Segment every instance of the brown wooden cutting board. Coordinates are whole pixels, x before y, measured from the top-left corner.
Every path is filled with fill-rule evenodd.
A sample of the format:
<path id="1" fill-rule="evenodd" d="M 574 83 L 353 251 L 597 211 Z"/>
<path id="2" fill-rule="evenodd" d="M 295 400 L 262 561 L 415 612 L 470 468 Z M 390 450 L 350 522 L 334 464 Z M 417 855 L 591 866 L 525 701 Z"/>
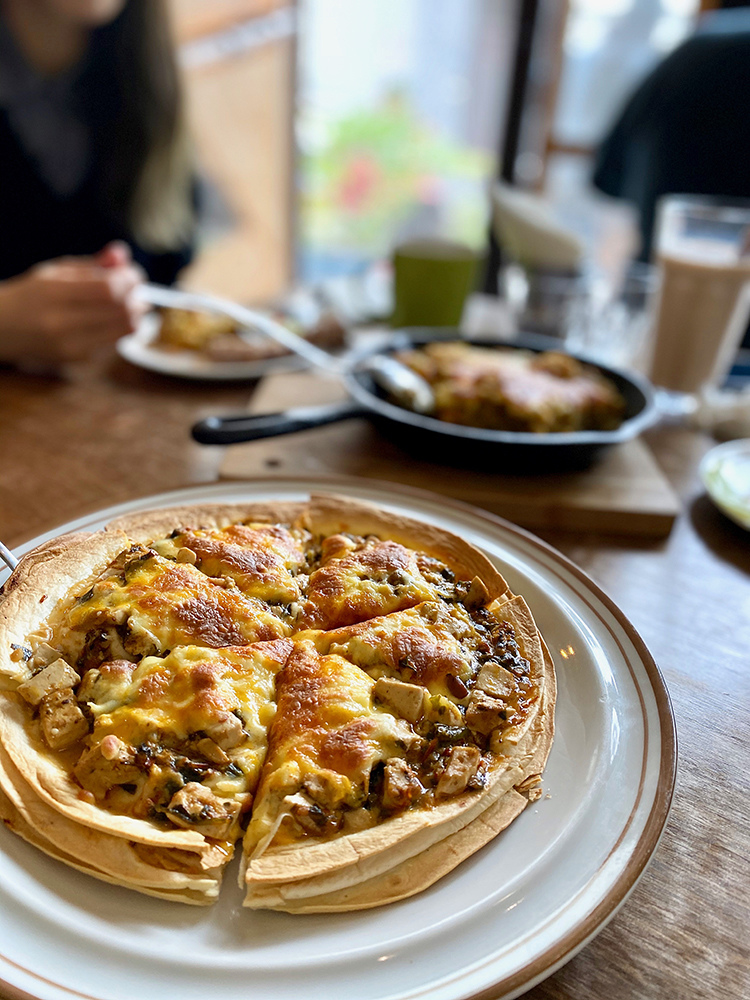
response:
<path id="1" fill-rule="evenodd" d="M 292 476 L 349 475 L 389 481 L 442 493 L 487 509 L 523 526 L 533 528 L 556 528 L 603 533 L 666 537 L 680 509 L 679 502 L 646 445 L 638 439 L 608 450 L 591 469 L 572 473 L 532 476 L 512 476 L 452 467 L 419 460 L 382 436 L 368 420 L 358 419 L 286 436 L 228 447 L 219 472 L 225 478 L 240 479 L 275 474 Z M 340 382 L 317 374 L 304 372 L 267 376 L 251 400 L 250 412 L 259 413 L 330 402 L 346 397 Z"/>

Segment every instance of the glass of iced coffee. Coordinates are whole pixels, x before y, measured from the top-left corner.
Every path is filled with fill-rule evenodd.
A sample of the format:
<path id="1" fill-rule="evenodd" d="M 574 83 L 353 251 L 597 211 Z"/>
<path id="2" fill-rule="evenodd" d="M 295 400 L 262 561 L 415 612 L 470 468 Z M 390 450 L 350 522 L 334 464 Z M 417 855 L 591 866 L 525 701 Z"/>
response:
<path id="1" fill-rule="evenodd" d="M 707 387 L 721 385 L 730 367 L 750 316 L 750 201 L 734 202 L 699 196 L 669 196 L 661 200 L 658 214 L 656 243 L 660 282 L 651 337 L 650 361 L 647 367 L 652 381 L 657 385 L 675 391 L 694 394 Z"/>

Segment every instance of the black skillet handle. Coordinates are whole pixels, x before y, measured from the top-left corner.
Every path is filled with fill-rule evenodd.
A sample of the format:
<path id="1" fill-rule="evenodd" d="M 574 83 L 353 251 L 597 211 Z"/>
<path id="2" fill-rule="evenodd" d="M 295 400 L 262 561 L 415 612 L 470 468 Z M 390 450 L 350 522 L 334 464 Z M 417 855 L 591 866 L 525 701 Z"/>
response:
<path id="1" fill-rule="evenodd" d="M 225 417 L 208 417 L 192 427 L 192 437 L 201 444 L 217 444 L 222 445 L 245 442 L 293 433 L 361 416 L 367 416 L 369 411 L 351 400 L 326 405 L 294 408 L 283 412 Z"/>

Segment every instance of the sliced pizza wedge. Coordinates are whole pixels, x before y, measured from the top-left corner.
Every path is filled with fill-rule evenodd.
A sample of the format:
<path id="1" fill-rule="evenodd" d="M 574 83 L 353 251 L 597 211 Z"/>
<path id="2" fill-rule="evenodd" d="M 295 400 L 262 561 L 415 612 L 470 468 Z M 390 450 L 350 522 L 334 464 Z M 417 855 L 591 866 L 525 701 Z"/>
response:
<path id="1" fill-rule="evenodd" d="M 504 777 L 515 779 L 506 792 L 497 797 L 462 825 L 450 822 L 451 832 L 444 830 L 439 838 L 423 837 L 426 847 L 404 856 L 401 851 L 385 869 L 381 858 L 363 857 L 350 871 L 340 869 L 290 880 L 249 879 L 245 905 L 257 909 L 269 908 L 294 913 L 320 913 L 372 908 L 400 900 L 426 889 L 496 837 L 531 803 L 541 796 L 541 774 L 548 756 L 554 732 L 554 706 L 556 694 L 554 667 L 548 650 L 544 646 L 545 682 L 537 711 L 527 730 L 515 746 L 516 767 Z"/>
<path id="2" fill-rule="evenodd" d="M 0 742 L 19 777 L 44 805 L 83 827 L 167 852 L 195 852 L 203 868 L 215 868 L 228 862 L 253 798 L 266 748 L 266 735 L 274 710 L 274 678 L 292 649 L 289 640 L 215 650 L 203 647 L 178 647 L 163 657 L 147 656 L 137 664 L 124 660 L 109 661 L 88 670 L 80 681 L 73 671 L 66 675 L 56 663 L 33 675 L 0 701 Z M 6 795 L 24 794 L 6 774 Z"/>
<path id="3" fill-rule="evenodd" d="M 537 766 L 536 750 L 551 741 L 554 679 L 538 633 L 524 603 L 518 597 L 483 610 L 490 624 L 459 641 L 440 617 L 440 605 L 425 605 L 347 629 L 296 637 L 297 649 L 304 649 L 304 672 L 297 650 L 277 677 L 277 705 L 259 796 L 245 842 L 247 906 L 263 906 L 263 892 L 282 885 L 285 899 L 337 892 L 379 876 L 461 830 L 526 779 Z M 398 674 L 411 668 L 399 653 L 402 648 L 421 649 L 442 643 L 447 647 L 443 665 L 420 677 L 415 670 L 405 682 Z M 338 721 L 349 684 L 357 688 L 357 711 L 332 738 L 330 720 Z M 284 692 L 299 670 L 309 680 L 292 698 Z M 348 751 L 340 761 L 326 750 L 331 739 Z M 392 743 L 393 723 L 399 723 L 410 735 Z M 460 635 L 472 621 L 447 615 Z M 353 784 L 346 768 L 356 760 L 362 765 Z M 488 635 L 495 635 L 494 659 L 484 653 Z M 449 672 L 463 687 L 450 691 Z M 255 817 L 270 816 L 262 831 Z M 304 748 L 304 768 L 297 761 L 300 746 Z M 330 678 L 321 689 L 320 675 Z M 328 692 L 321 703 L 319 690 Z"/>
<path id="4" fill-rule="evenodd" d="M 342 498 L 313 496 L 305 523 L 313 535 L 321 540 L 318 558 L 314 561 L 304 602 L 296 624 L 296 628 L 333 629 L 412 607 L 425 601 L 463 599 L 481 603 L 509 594 L 507 583 L 487 558 L 460 538 L 397 515 L 388 515 L 374 507 Z"/>
<path id="5" fill-rule="evenodd" d="M 322 846 L 341 833 L 375 826 L 381 811 L 389 805 L 372 798 L 372 772 L 393 758 L 406 761 L 420 739 L 407 722 L 376 706 L 372 694 L 374 683 L 361 669 L 336 655 L 320 655 L 309 640 L 296 643 L 282 670 L 276 676 L 276 711 L 269 733 L 268 751 L 252 816 L 243 844 L 251 864 L 273 849 L 311 844 Z"/>
<path id="6" fill-rule="evenodd" d="M 126 531 L 128 537 L 150 547 L 166 558 L 191 565 L 210 578 L 222 581 L 224 586 L 235 586 L 246 596 L 263 601 L 287 622 L 293 622 L 307 577 L 308 564 L 312 554 L 312 536 L 300 523 L 306 505 L 288 502 L 275 505 L 260 503 L 240 505 L 206 505 L 199 508 L 175 508 L 124 517 L 110 524 L 107 531 Z"/>

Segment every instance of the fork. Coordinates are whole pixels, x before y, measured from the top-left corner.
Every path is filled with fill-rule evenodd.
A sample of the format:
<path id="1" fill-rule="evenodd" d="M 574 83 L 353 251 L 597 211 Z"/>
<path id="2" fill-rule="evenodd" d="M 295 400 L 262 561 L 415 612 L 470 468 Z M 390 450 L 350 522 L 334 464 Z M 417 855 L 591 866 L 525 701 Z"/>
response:
<path id="1" fill-rule="evenodd" d="M 8 567 L 12 572 L 18 564 L 18 560 L 11 550 L 9 549 L 0 540 L 0 558 Z"/>
<path id="2" fill-rule="evenodd" d="M 137 286 L 136 294 L 143 301 L 151 305 L 197 311 L 207 311 L 226 316 L 243 326 L 256 330 L 285 347 L 292 353 L 302 357 L 315 367 L 331 372 L 339 373 L 343 367 L 341 360 L 305 340 L 268 316 L 217 296 L 174 289 L 148 283 Z M 238 333 L 242 335 L 241 327 Z"/>

